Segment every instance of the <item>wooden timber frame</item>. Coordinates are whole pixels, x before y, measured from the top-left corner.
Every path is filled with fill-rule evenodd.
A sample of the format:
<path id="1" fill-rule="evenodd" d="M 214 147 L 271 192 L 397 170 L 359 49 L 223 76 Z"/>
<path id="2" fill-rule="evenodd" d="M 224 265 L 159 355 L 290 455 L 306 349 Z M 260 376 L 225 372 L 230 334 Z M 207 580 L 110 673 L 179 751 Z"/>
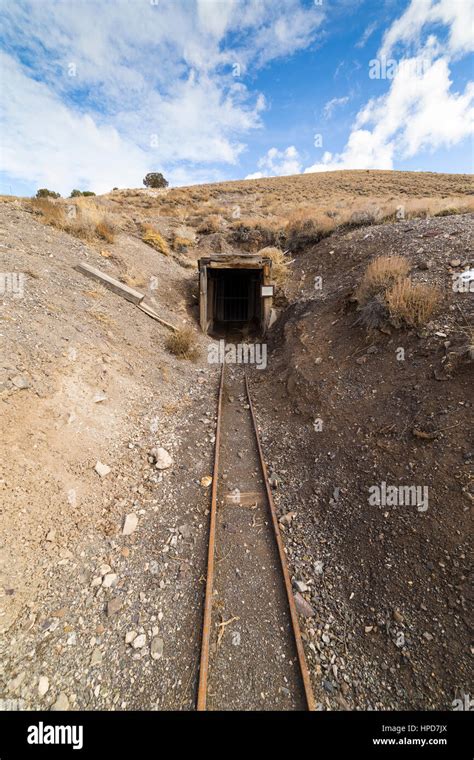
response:
<path id="1" fill-rule="evenodd" d="M 272 261 L 268 258 L 252 254 L 217 254 L 210 257 L 203 257 L 198 260 L 199 272 L 199 292 L 200 326 L 204 333 L 212 331 L 215 316 L 214 311 L 214 282 L 213 275 L 218 270 L 254 270 L 260 274 L 260 286 L 272 286 Z M 268 327 L 272 305 L 272 296 L 261 295 L 259 291 L 259 297 L 260 331 L 263 336 Z"/>

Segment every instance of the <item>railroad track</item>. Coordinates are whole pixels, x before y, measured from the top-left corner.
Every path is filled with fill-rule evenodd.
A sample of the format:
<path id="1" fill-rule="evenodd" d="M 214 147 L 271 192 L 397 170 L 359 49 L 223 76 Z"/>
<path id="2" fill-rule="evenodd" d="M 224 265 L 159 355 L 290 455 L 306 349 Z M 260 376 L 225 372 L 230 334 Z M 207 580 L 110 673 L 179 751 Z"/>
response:
<path id="1" fill-rule="evenodd" d="M 214 466 L 211 497 L 208 558 L 197 703 L 197 710 L 315 710 L 315 703 L 308 671 L 284 548 L 261 445 L 247 377 L 243 367 L 234 366 L 230 369 L 223 363 L 218 395 Z"/>

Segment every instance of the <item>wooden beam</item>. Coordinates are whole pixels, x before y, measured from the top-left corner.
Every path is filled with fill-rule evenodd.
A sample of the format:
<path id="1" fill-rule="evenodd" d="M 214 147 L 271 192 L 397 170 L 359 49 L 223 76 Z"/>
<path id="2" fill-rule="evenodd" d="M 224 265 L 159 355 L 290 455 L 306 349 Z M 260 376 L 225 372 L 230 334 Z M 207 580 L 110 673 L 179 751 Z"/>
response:
<path id="1" fill-rule="evenodd" d="M 129 301 L 137 305 L 141 303 L 145 296 L 145 294 L 133 289 L 86 263 L 80 263 L 74 268 L 79 272 L 92 279 L 99 282 L 104 286 Z"/>

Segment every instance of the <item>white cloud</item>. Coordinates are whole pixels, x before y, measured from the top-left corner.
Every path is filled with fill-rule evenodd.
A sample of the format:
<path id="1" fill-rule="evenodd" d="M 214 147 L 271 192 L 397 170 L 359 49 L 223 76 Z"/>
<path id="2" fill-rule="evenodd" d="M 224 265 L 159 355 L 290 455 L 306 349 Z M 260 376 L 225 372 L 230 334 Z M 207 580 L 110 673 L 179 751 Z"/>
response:
<path id="1" fill-rule="evenodd" d="M 332 115 L 334 111 L 337 107 L 345 105 L 349 100 L 349 96 L 337 98 L 330 99 L 332 100 L 327 101 L 323 108 L 323 112 L 324 118 L 329 119 Z"/>
<path id="2" fill-rule="evenodd" d="M 3 170 L 11 176 L 59 191 L 63 195 L 68 194 L 76 186 L 98 192 L 107 192 L 114 186 L 136 186 L 137 178 L 142 179 L 146 172 L 148 163 L 145 153 L 135 145 L 125 139 L 110 125 L 100 125 L 89 115 L 76 114 L 68 108 L 42 84 L 26 77 L 19 66 L 9 56 L 1 55 L 0 64 L 4 76 L 2 118 L 2 158 Z"/>
<path id="3" fill-rule="evenodd" d="M 269 149 L 265 155 L 258 162 L 258 167 L 261 171 L 247 175 L 244 179 L 256 179 L 268 176 L 283 176 L 297 174 L 301 172 L 302 168 L 301 159 L 295 146 L 290 146 L 281 151 L 274 147 Z"/>
<path id="4" fill-rule="evenodd" d="M 411 0 L 410 4 L 404 14 L 395 21 L 384 36 L 380 55 L 390 56 L 398 43 L 420 47 L 420 38 L 423 30 L 426 26 L 434 24 L 441 24 L 448 27 L 449 33 L 447 52 L 451 54 L 463 54 L 473 50 L 474 44 L 473 30 L 474 18 L 474 0 Z"/>
<path id="5" fill-rule="evenodd" d="M 246 145 L 243 140 L 251 130 L 261 127 L 261 113 L 265 106 L 263 94 L 250 92 L 242 75 L 247 71 L 306 47 L 314 40 L 323 15 L 320 9 L 304 6 L 302 0 L 224 0 L 162 0 L 158 3 L 111 0 L 77 3 L 27 0 L 2 7 L 5 48 L 17 62 L 20 50 L 22 63 L 16 71 L 17 95 L 26 92 L 24 103 L 18 97 L 4 104 L 3 131 L 7 136 L 7 173 L 16 178 L 34 177 L 39 184 L 63 183 L 67 172 L 71 184 L 100 190 L 113 175 L 112 185 L 141 183 L 143 168 L 163 171 L 170 176 L 203 176 L 202 165 L 235 164 Z M 31 125 L 40 113 L 43 125 L 33 135 Z M 7 78 L 13 62 L 9 58 L 3 77 Z M 241 76 L 233 76 L 235 63 L 239 63 Z M 69 65 L 74 64 L 76 76 L 68 76 Z"/>
<path id="6" fill-rule="evenodd" d="M 462 92 L 453 92 L 449 66 L 453 57 L 465 53 L 469 38 L 461 30 L 469 26 L 470 14 L 474 0 L 464 0 L 449 4 L 442 0 L 435 6 L 432 0 L 413 0 L 401 18 L 395 21 L 385 35 L 379 57 L 386 57 L 392 53 L 396 44 L 408 44 L 415 56 L 402 58 L 395 69 L 395 74 L 385 95 L 370 100 L 358 114 L 344 150 L 336 155 L 326 152 L 320 161 L 307 168 L 305 172 L 366 168 L 391 169 L 397 158 L 414 157 L 418 152 L 453 146 L 474 133 L 473 117 L 474 83 L 468 83 Z M 425 42 L 421 42 L 421 34 L 427 23 L 427 18 L 448 27 L 448 38 L 445 43 L 430 30 Z M 428 64 L 421 67 L 420 61 Z"/>
<path id="7" fill-rule="evenodd" d="M 377 22 L 373 22 L 367 26 L 363 33 L 361 37 L 355 45 L 356 48 L 363 48 L 378 26 Z"/>

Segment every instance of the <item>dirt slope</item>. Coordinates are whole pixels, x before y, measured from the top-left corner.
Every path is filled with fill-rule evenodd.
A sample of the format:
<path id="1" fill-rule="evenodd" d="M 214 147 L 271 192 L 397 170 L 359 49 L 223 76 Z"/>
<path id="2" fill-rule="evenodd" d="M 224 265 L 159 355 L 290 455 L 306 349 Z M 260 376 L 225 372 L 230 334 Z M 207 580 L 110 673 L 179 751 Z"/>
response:
<path id="1" fill-rule="evenodd" d="M 272 467 L 283 481 L 277 497 L 281 512 L 298 512 L 285 533 L 295 578 L 308 583 L 315 616 L 306 622 L 307 648 L 320 701 L 332 709 L 450 709 L 453 698 L 469 691 L 471 672 L 468 608 L 469 588 L 469 530 L 472 499 L 472 362 L 461 362 L 449 370 L 446 355 L 460 343 L 466 323 L 472 323 L 474 309 L 472 293 L 453 293 L 451 260 L 472 267 L 473 216 L 398 223 L 332 237 L 300 255 L 293 264 L 293 276 L 288 287 L 289 305 L 273 332 L 268 370 L 273 378 L 270 396 L 268 381 L 255 371 L 259 416 L 265 432 L 264 444 Z M 441 284 L 447 300 L 438 316 L 421 332 L 397 330 L 368 333 L 355 323 L 356 315 L 348 297 L 371 257 L 393 253 L 409 257 L 414 279 Z M 411 506 L 372 506 L 368 501 L 370 487 L 384 481 L 388 484 L 428 486 L 429 502 L 426 512 Z M 405 348 L 405 361 L 396 360 L 399 347 Z M 322 292 L 313 287 L 318 276 L 323 278 Z M 314 420 L 322 420 L 322 430 L 315 431 Z"/>
<path id="2" fill-rule="evenodd" d="M 401 220 L 392 215 L 404 197 L 407 215 L 450 212 L 472 202 L 472 179 L 465 176 L 353 172 L 153 192 L 119 191 L 95 200 L 92 211 L 114 221 L 115 236 L 108 242 L 93 234 L 84 241 L 50 225 L 28 199 L 0 203 L 0 271 L 25 274 L 22 297 L 7 291 L 2 299 L 0 383 L 2 414 L 1 646 L 0 697 L 3 708 L 194 709 L 205 567 L 209 493 L 199 482 L 211 469 L 218 368 L 206 362 L 208 340 L 197 329 L 196 259 L 212 251 L 249 250 L 267 240 L 287 239 L 289 217 L 323 212 L 316 231 L 356 218 L 357 230 L 340 229 L 317 244 L 306 243 L 293 252 L 288 281 L 278 295 L 280 316 L 268 337 L 271 350 L 267 371 L 252 374 L 267 455 L 283 484 L 277 494 L 281 510 L 298 512 L 291 525 L 283 528 L 295 578 L 308 583 L 315 616 L 304 623 L 317 700 L 323 709 L 449 706 L 456 695 L 469 689 L 466 605 L 466 545 L 472 441 L 468 438 L 468 417 L 472 413 L 471 366 L 448 359 L 472 319 L 472 294 L 452 294 L 451 275 L 472 263 L 472 214 Z M 441 284 L 448 299 L 434 322 L 421 332 L 367 333 L 356 325 L 350 294 L 369 260 L 383 252 L 408 255 L 415 279 Z M 73 267 L 82 260 L 144 291 L 164 319 L 176 325 L 192 325 L 200 353 L 196 363 L 177 359 L 164 348 L 168 331 L 127 302 L 83 277 Z M 426 513 L 403 507 L 383 509 L 368 506 L 367 488 L 380 482 L 429 485 L 430 503 Z M 142 242 L 143 224 L 153 224 L 170 246 L 166 256 Z M 162 446 L 174 459 L 170 468 L 158 470 L 151 450 Z M 122 533 L 126 515 L 136 514 L 139 526 L 128 536 Z M 98 461 L 111 468 L 103 478 L 93 469 Z M 392 223 L 365 225 L 388 214 Z M 405 362 L 396 361 L 395 350 L 405 347 Z M 323 419 L 323 432 L 313 430 L 316 417 Z M 55 204 L 65 213 L 71 203 L 63 199 Z M 413 429 L 428 433 L 429 438 L 415 438 Z M 369 203 L 370 216 L 359 216 Z M 321 275 L 322 291 L 313 287 Z"/>

